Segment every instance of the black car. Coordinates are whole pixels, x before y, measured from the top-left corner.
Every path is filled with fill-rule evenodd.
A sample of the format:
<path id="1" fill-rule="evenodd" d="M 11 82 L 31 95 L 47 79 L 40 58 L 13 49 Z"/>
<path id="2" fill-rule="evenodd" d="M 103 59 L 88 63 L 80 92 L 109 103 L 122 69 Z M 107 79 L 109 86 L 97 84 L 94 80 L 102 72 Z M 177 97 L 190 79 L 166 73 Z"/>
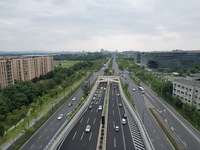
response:
<path id="1" fill-rule="evenodd" d="M 127 118 L 127 114 L 126 113 L 122 115 L 124 116 L 122 117 Z"/>

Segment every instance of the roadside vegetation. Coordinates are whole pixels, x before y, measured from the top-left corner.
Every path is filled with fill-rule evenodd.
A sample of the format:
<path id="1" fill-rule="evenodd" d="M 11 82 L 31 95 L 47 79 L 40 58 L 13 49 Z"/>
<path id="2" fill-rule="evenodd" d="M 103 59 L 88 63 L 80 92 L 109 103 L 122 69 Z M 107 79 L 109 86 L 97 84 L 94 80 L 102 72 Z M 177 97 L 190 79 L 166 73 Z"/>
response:
<path id="1" fill-rule="evenodd" d="M 135 107 L 134 103 L 131 97 L 131 95 L 128 89 L 128 83 L 127 82 L 125 83 L 122 82 L 122 80 L 120 80 L 122 87 L 123 90 L 129 101 L 133 107 Z"/>
<path id="2" fill-rule="evenodd" d="M 155 74 L 150 72 L 146 70 L 142 67 L 135 64 L 133 60 L 131 60 L 123 59 L 122 56 L 119 56 L 117 60 L 119 65 L 119 68 L 124 71 L 128 71 L 130 76 L 139 86 L 141 82 L 142 82 L 146 84 L 153 90 L 157 93 L 158 97 L 159 96 L 167 102 L 173 107 L 187 120 L 195 127 L 200 131 L 200 113 L 194 106 L 190 106 L 190 105 L 186 103 L 182 103 L 182 101 L 177 97 L 172 96 L 172 92 L 173 86 L 171 82 L 164 78 L 159 74 Z"/>
<path id="3" fill-rule="evenodd" d="M 30 125 L 31 121 L 38 122 L 39 116 L 44 113 L 44 119 L 37 126 L 37 128 L 64 102 L 80 87 L 82 86 L 83 82 L 87 80 L 92 74 L 94 70 L 99 70 L 107 59 L 107 55 L 99 58 L 97 56 L 96 59 L 90 59 L 90 56 L 85 56 L 89 61 L 81 60 L 69 62 L 71 63 L 68 66 L 66 65 L 68 61 L 60 62 L 58 63 L 62 65 L 57 65 L 54 70 L 39 78 L 35 78 L 34 80 L 30 81 L 24 81 L 8 86 L 0 91 L 0 145 L 11 139 L 14 141 L 17 134 L 23 134 L 28 137 L 37 129 L 31 126 Z M 89 89 L 85 90 L 88 91 Z"/>

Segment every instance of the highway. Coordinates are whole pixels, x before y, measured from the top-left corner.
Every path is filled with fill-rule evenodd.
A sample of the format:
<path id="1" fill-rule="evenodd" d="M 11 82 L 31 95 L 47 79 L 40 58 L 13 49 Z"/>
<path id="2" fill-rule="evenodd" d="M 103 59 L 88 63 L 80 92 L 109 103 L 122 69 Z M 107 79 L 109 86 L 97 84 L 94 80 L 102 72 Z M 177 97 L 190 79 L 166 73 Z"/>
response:
<path id="1" fill-rule="evenodd" d="M 124 74 L 122 78 L 124 82 L 130 83 L 129 84 L 129 92 L 130 92 L 138 111 L 140 116 L 144 123 L 146 129 L 153 144 L 155 149 L 173 149 L 167 138 L 152 116 L 148 109 L 149 108 L 155 108 L 161 115 L 165 121 L 169 126 L 174 131 L 177 136 L 188 149 L 194 150 L 198 150 L 200 146 L 200 133 L 193 127 L 180 115 L 170 106 L 148 87 L 144 84 L 142 84 L 145 90 L 145 94 L 142 94 L 138 87 L 129 76 L 128 74 Z M 113 62 L 113 69 L 114 67 L 116 73 L 119 73 L 120 71 L 117 64 Z M 135 88 L 135 91 L 133 91 L 133 88 Z"/>
<path id="2" fill-rule="evenodd" d="M 188 149 L 197 150 L 199 149 L 200 145 L 200 133 L 193 127 L 181 116 L 170 106 L 164 101 L 158 97 L 157 96 L 154 92 L 149 89 L 148 87 L 144 86 L 146 89 L 146 94 L 145 94 L 147 98 L 154 106 L 161 115 L 165 120 L 168 125 L 173 129 L 176 134 L 182 141 L 187 147 Z"/>
<path id="3" fill-rule="evenodd" d="M 83 92 L 81 87 L 62 105 L 42 126 L 36 132 L 20 149 L 23 150 L 27 150 L 27 149 L 31 150 L 40 149 L 44 149 L 51 140 L 56 133 L 58 131 L 65 121 L 67 116 L 75 107 L 79 102 L 84 93 Z M 103 75 L 104 71 L 104 69 L 102 69 L 97 72 L 93 73 L 89 80 L 91 84 L 96 80 L 98 76 Z M 65 116 L 60 120 L 57 119 L 59 115 L 59 114 L 63 114 Z M 71 101 L 73 104 L 70 108 L 68 105 Z M 108 61 L 105 66 L 105 67 L 102 68 L 107 68 L 108 66 L 109 61 Z M 76 100 L 72 102 L 72 100 L 75 96 L 76 98 Z"/>
<path id="4" fill-rule="evenodd" d="M 157 150 L 162 149 L 173 150 L 173 146 L 171 144 L 163 131 L 155 120 L 154 118 L 148 109 L 150 108 L 154 108 L 154 106 L 149 103 L 147 98 L 145 97 L 146 95 L 142 93 L 132 81 L 131 79 L 129 80 L 127 79 L 129 78 L 125 75 L 127 80 L 128 80 L 127 82 L 129 82 L 129 92 L 130 92 L 136 106 L 139 114 L 147 131 L 150 138 L 155 149 Z M 133 88 L 135 88 L 135 91 L 133 91 Z"/>
<path id="5" fill-rule="evenodd" d="M 99 129 L 101 122 L 102 110 L 99 110 L 99 105 L 103 106 L 105 97 L 105 90 L 107 83 L 100 83 L 100 84 L 98 88 L 93 96 L 92 100 L 88 100 L 92 102 L 89 104 L 93 106 L 89 108 L 90 107 L 86 108 L 86 109 L 84 113 L 77 122 L 73 128 L 64 140 L 61 145 L 58 149 L 61 150 L 81 149 L 82 150 L 92 150 L 96 149 L 98 138 L 99 133 Z M 91 131 L 87 133 L 85 130 L 87 125 L 91 125 Z"/>
<path id="6" fill-rule="evenodd" d="M 83 94 L 82 90 L 80 88 L 77 92 L 72 95 L 70 99 L 65 102 L 66 103 L 62 105 L 42 126 L 22 147 L 21 149 L 23 150 L 27 150 L 27 149 L 31 150 L 40 149 L 44 149 L 48 143 L 55 134 L 59 129 L 62 125 L 66 119 L 67 116 L 70 111 L 74 109 L 72 108 L 76 106 L 74 105 L 77 105 L 81 98 Z M 59 115 L 59 114 L 63 114 L 65 116 L 60 120 L 57 119 Z M 68 105 L 71 101 L 73 104 L 70 108 Z M 76 100 L 72 102 L 72 98 L 75 97 L 76 97 Z"/>
<path id="7" fill-rule="evenodd" d="M 134 147 L 133 141 L 130 130 L 128 123 L 129 124 L 127 117 L 126 120 L 126 124 L 123 125 L 122 123 L 122 119 L 125 113 L 126 114 L 127 114 L 125 111 L 123 102 L 122 102 L 118 87 L 118 85 L 116 84 L 110 84 L 109 100 L 108 115 L 107 131 L 106 148 L 108 150 L 116 149 L 117 150 L 132 150 L 136 149 Z M 119 131 L 116 131 L 115 127 L 118 126 L 119 126 Z M 120 107 L 119 104 L 122 104 Z"/>
<path id="8" fill-rule="evenodd" d="M 156 150 L 165 149 L 169 150 L 173 150 L 173 148 L 171 144 L 166 136 L 163 131 L 153 117 L 148 109 L 152 107 L 153 106 L 148 103 L 145 103 L 144 99 L 144 95 L 138 88 L 133 81 L 128 75 L 129 74 L 124 74 L 122 78 L 121 76 L 123 82 L 126 83 L 128 83 L 129 87 L 129 91 L 136 107 L 141 118 L 143 122 L 148 134 L 155 149 Z M 118 69 L 118 65 L 115 60 L 113 63 L 113 69 L 115 70 L 115 74 L 119 74 L 120 72 L 119 67 Z M 135 91 L 133 91 L 133 88 L 135 88 Z"/>

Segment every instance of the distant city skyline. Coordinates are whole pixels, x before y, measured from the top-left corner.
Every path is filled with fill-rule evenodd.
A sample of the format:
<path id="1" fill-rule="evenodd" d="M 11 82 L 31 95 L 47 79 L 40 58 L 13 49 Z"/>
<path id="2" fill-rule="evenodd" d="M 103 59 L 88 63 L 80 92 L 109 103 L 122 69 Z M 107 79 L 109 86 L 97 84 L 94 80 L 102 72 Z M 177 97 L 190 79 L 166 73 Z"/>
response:
<path id="1" fill-rule="evenodd" d="M 83 0 L 85 1 L 77 0 L 30 0 L 26 1 L 14 0 L 0 0 L 0 51 L 30 51 L 34 50 L 51 51 L 70 51 L 79 52 L 83 50 L 92 52 L 99 51 L 102 47 L 106 50 L 113 51 L 118 50 L 119 52 L 132 50 L 145 51 L 169 51 L 177 49 L 184 50 L 200 50 L 199 40 L 200 42 L 200 1 L 196 0 L 184 1 L 179 0 L 175 1 L 171 0 L 150 0 L 116 0 Z"/>

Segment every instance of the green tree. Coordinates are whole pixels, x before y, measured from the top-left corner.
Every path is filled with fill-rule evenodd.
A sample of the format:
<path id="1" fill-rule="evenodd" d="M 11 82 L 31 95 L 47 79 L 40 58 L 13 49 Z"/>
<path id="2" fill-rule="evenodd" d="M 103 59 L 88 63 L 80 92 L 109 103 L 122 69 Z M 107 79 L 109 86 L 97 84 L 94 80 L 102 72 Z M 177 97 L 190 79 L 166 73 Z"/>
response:
<path id="1" fill-rule="evenodd" d="M 6 130 L 5 125 L 3 122 L 0 122 L 0 137 L 2 138 Z"/>
<path id="2" fill-rule="evenodd" d="M 15 124 L 15 128 L 18 121 L 18 119 L 14 114 L 11 118 L 11 122 L 14 126 Z"/>
<path id="3" fill-rule="evenodd" d="M 199 127 L 200 125 L 200 112 L 196 109 L 194 113 L 193 114 L 193 119 L 194 121 L 196 126 Z"/>
<path id="4" fill-rule="evenodd" d="M 195 110 L 195 107 L 193 106 L 188 105 L 190 104 L 184 103 L 182 109 L 183 112 L 185 116 L 191 119 L 193 119 L 193 114 Z"/>
<path id="5" fill-rule="evenodd" d="M 186 74 L 188 76 L 190 76 L 190 72 L 191 73 L 189 69 L 187 69 Z"/>

